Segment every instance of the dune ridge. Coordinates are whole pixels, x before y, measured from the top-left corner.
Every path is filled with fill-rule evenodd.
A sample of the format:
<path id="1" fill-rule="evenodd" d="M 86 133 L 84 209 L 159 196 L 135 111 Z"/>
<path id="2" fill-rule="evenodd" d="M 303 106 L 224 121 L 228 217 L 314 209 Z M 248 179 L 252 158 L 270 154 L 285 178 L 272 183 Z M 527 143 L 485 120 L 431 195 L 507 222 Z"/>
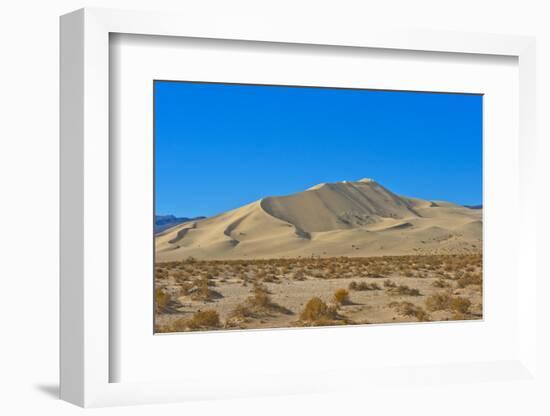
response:
<path id="1" fill-rule="evenodd" d="M 472 209 L 442 201 L 430 201 L 397 195 L 370 178 L 366 178 L 355 182 L 349 181 L 319 184 L 304 191 L 285 196 L 270 196 L 213 217 L 185 223 L 170 229 L 155 238 L 156 262 L 180 260 L 190 256 L 202 259 L 250 259 L 318 256 L 322 257 L 343 256 L 369 256 L 415 254 L 444 254 L 480 252 L 482 244 L 482 209 Z"/>

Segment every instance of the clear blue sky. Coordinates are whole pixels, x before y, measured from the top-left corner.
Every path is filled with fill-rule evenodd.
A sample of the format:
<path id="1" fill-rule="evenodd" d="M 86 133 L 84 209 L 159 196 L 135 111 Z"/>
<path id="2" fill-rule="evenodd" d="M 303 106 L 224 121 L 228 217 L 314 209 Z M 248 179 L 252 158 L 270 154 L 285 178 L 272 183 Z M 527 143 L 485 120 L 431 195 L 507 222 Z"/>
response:
<path id="1" fill-rule="evenodd" d="M 155 81 L 155 159 L 156 215 L 171 214 L 182 216 L 208 216 L 241 206 L 266 196 L 283 195 L 302 191 L 318 183 L 372 178 L 395 193 L 432 200 L 445 200 L 462 204 L 482 204 L 482 96 L 472 95 L 270 86 L 194 83 Z"/>

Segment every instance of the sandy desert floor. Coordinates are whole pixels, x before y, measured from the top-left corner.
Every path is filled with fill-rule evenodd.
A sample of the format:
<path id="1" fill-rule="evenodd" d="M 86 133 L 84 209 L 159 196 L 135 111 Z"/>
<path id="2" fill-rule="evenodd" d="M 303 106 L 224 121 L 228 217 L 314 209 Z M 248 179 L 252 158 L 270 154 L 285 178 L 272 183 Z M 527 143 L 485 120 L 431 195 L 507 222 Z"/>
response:
<path id="1" fill-rule="evenodd" d="M 456 255 L 416 255 L 400 256 L 309 258 L 257 260 L 198 260 L 191 258 L 178 262 L 157 263 L 155 272 L 156 332 L 172 332 L 335 325 L 454 320 L 473 320 L 482 318 L 482 254 L 460 254 Z"/>

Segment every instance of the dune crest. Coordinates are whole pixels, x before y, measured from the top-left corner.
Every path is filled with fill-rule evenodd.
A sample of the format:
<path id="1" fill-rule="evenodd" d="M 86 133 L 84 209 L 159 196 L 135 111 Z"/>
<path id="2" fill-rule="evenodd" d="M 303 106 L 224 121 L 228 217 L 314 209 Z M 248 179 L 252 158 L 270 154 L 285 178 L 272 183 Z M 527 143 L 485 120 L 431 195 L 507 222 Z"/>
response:
<path id="1" fill-rule="evenodd" d="M 155 238 L 156 261 L 167 261 L 180 260 L 190 256 L 207 259 L 241 259 L 318 256 L 324 257 L 339 256 L 366 256 L 439 253 L 445 254 L 476 252 L 481 251 L 482 225 L 482 209 L 474 210 L 441 200 L 436 202 L 400 196 L 392 192 L 369 177 L 356 182 L 346 181 L 334 183 L 322 183 L 304 191 L 285 196 L 271 196 L 213 217 L 186 223 L 172 228 Z"/>
<path id="2" fill-rule="evenodd" d="M 331 184 L 324 184 L 319 187 L 287 196 L 277 197 L 268 197 L 261 200 L 261 207 L 272 216 L 292 224 L 308 232 L 318 232 L 356 228 L 379 222 L 386 218 L 401 219 L 419 216 L 407 199 L 398 196 L 373 181 L 367 182 L 346 182 Z"/>

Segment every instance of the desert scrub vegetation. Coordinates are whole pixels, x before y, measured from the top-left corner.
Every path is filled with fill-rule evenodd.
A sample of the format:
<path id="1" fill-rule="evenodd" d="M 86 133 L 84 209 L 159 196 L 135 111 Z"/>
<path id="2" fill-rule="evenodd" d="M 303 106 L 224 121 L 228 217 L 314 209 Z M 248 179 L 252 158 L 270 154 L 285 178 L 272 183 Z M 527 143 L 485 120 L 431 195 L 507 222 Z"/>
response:
<path id="1" fill-rule="evenodd" d="M 206 276 L 196 280 L 192 286 L 184 289 L 184 293 L 190 296 L 192 300 L 205 301 L 212 301 L 221 297 L 222 295 L 218 292 L 210 288 L 212 285 Z"/>
<path id="2" fill-rule="evenodd" d="M 327 305 L 324 301 L 317 297 L 313 297 L 306 304 L 300 315 L 300 320 L 294 324 L 297 326 L 312 326 L 335 325 L 339 325 L 348 323 L 352 323 L 352 321 L 346 319 L 338 314 L 337 307 Z"/>
<path id="3" fill-rule="evenodd" d="M 269 290 L 264 284 L 256 283 L 252 289 L 249 297 L 244 302 L 237 305 L 231 313 L 227 323 L 228 326 L 235 326 L 250 319 L 272 316 L 276 314 L 283 314 L 290 315 L 294 313 L 292 311 L 272 301 Z"/>
<path id="4" fill-rule="evenodd" d="M 157 313 L 164 312 L 166 309 L 170 300 L 171 300 L 169 295 L 160 288 L 156 288 L 155 291 L 155 306 Z"/>
<path id="5" fill-rule="evenodd" d="M 442 293 L 437 293 L 427 298 L 425 302 L 426 308 L 430 311 L 448 311 L 453 313 L 453 319 L 466 319 L 468 315 L 471 304 L 471 301 L 464 297 L 459 296 L 455 296 L 450 292 L 440 292 Z"/>
<path id="6" fill-rule="evenodd" d="M 405 301 L 399 302 L 393 302 L 389 303 L 389 307 L 394 309 L 399 315 L 407 317 L 413 317 L 417 319 L 417 321 L 429 321 L 430 318 L 427 312 L 420 306 L 414 305 L 413 303 Z"/>
<path id="7" fill-rule="evenodd" d="M 447 288 L 451 286 L 447 281 L 441 278 L 440 278 L 432 282 L 432 286 L 438 288 Z"/>
<path id="8" fill-rule="evenodd" d="M 350 304 L 349 291 L 344 288 L 339 288 L 341 289 L 336 290 L 333 296 L 335 303 L 339 305 L 343 305 Z"/>
<path id="9" fill-rule="evenodd" d="M 348 289 L 354 291 L 367 291 L 378 290 L 382 290 L 382 288 L 375 282 L 371 283 L 365 282 L 359 282 L 353 281 L 349 283 Z"/>
<path id="10" fill-rule="evenodd" d="M 165 325 L 161 325 L 157 327 L 158 332 L 179 332 L 203 330 L 207 330 L 218 329 L 222 327 L 219 315 L 215 310 L 204 310 L 195 312 L 191 318 L 181 318 L 174 320 L 171 324 Z"/>
<path id="11" fill-rule="evenodd" d="M 358 322 L 391 322 L 392 318 L 408 321 L 416 319 L 423 320 L 422 310 L 434 320 L 465 317 L 469 319 L 482 315 L 482 254 L 448 255 L 447 254 L 369 257 L 306 257 L 273 259 L 205 260 L 194 258 L 155 264 L 155 304 L 156 324 L 166 328 L 179 318 L 182 330 L 191 330 L 189 321 L 192 314 L 206 308 L 217 311 L 222 322 L 220 328 L 247 328 L 301 325 L 329 325 L 350 322 L 348 318 Z M 324 301 L 331 312 L 318 319 L 303 320 L 299 317 L 313 296 Z M 466 301 L 455 300 L 449 303 L 434 296 L 449 292 L 452 298 L 461 297 Z M 341 307 L 351 299 L 355 303 L 349 307 Z M 334 296 L 337 288 L 343 289 L 338 296 Z M 415 307 L 400 302 L 410 301 Z M 386 305 L 397 301 L 391 309 Z"/>
<path id="12" fill-rule="evenodd" d="M 477 285 L 481 286 L 482 284 L 482 280 L 481 273 L 478 273 L 466 272 L 457 280 L 457 284 L 459 288 L 464 288 L 470 285 Z"/>
<path id="13" fill-rule="evenodd" d="M 156 279 L 165 279 L 175 277 L 184 280 L 195 279 L 205 272 L 209 273 L 209 281 L 213 281 L 223 276 L 227 279 L 237 279 L 244 280 L 258 277 L 268 282 L 276 283 L 283 279 L 293 277 L 297 280 L 304 280 L 309 278 L 328 279 L 337 279 L 354 277 L 386 278 L 395 275 L 408 277 L 455 276 L 461 272 L 481 275 L 482 259 L 481 254 L 466 254 L 462 255 L 423 255 L 366 257 L 341 257 L 321 258 L 317 257 L 241 260 L 201 260 L 193 258 L 188 258 L 178 262 L 157 263 L 155 270 Z"/>
<path id="14" fill-rule="evenodd" d="M 412 288 L 406 285 L 401 284 L 394 287 L 390 287 L 387 292 L 391 295 L 400 296 L 421 296 L 421 294 L 419 290 L 415 288 Z"/>
<path id="15" fill-rule="evenodd" d="M 385 279 L 383 283 L 384 287 L 389 288 L 396 288 L 397 286 L 397 284 L 392 281 L 388 279 Z"/>

